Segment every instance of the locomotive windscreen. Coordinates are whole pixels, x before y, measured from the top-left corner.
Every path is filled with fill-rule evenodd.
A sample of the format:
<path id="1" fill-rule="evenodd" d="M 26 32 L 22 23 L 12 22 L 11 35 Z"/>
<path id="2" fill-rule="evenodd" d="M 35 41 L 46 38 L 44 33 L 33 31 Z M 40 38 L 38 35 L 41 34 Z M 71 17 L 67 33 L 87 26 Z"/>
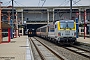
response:
<path id="1" fill-rule="evenodd" d="M 69 21 L 65 20 L 67 21 L 60 21 L 60 28 L 74 28 L 74 21 Z"/>

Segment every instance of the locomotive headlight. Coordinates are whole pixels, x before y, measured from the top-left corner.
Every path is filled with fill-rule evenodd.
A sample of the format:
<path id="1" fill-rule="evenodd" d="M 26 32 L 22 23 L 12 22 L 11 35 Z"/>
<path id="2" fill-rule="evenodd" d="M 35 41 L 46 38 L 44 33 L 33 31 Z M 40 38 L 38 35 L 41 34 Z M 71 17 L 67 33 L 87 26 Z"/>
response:
<path id="1" fill-rule="evenodd" d="M 61 36 L 61 33 L 59 31 L 58 36 Z"/>

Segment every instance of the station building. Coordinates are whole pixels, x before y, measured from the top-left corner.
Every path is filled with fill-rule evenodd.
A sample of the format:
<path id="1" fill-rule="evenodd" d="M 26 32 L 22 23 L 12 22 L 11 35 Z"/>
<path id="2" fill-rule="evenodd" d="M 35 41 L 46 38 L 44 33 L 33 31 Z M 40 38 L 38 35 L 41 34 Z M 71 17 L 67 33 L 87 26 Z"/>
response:
<path id="1" fill-rule="evenodd" d="M 26 6 L 28 7 L 20 6 L 22 7 L 16 7 L 15 5 L 14 10 L 14 16 L 13 25 L 16 26 L 16 30 L 18 30 L 19 34 L 23 35 L 27 33 L 25 32 L 27 32 L 29 28 L 31 28 L 35 29 L 39 27 L 50 23 L 51 22 L 56 21 L 54 20 L 66 19 L 70 19 L 70 6 L 50 6 L 46 7 L 48 6 L 44 7 L 40 7 L 36 6 L 37 7 L 33 6 L 35 7 L 28 6 L 30 7 Z M 72 16 L 74 19 L 77 18 L 79 19 L 79 24 L 81 24 L 84 20 L 84 19 L 88 21 L 89 23 L 90 19 L 90 6 L 73 6 L 72 9 Z M 2 9 L 2 15 L 1 13 L 2 17 L 2 21 L 5 22 L 9 22 L 7 21 L 12 20 L 12 8 L 7 8 L 7 6 L 3 6 L 1 7 Z M 83 28 L 82 26 L 79 30 L 80 35 L 82 32 L 83 34 Z M 86 25 L 86 34 L 88 34 L 88 30 L 87 26 L 88 26 L 90 25 Z"/>

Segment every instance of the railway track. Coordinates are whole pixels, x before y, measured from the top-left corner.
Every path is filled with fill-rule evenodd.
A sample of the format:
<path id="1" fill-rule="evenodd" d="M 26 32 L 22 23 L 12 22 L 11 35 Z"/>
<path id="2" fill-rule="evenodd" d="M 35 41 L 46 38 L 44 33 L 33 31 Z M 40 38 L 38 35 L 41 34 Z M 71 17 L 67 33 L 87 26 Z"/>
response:
<path id="1" fill-rule="evenodd" d="M 83 43 L 79 42 L 76 42 L 78 43 L 74 46 L 81 48 L 85 50 L 90 51 L 90 44 Z"/>
<path id="2" fill-rule="evenodd" d="M 74 59 L 77 60 L 81 60 L 85 59 L 86 60 L 90 59 L 90 50 L 84 49 L 82 47 L 81 48 L 79 44 L 79 46 L 74 45 L 70 46 L 59 46 L 55 44 L 45 40 L 46 39 L 38 38 L 37 36 L 37 38 L 52 48 L 60 54 L 62 54 L 62 55 L 70 60 Z M 69 55 L 68 56 L 68 54 L 69 54 Z"/>
<path id="3" fill-rule="evenodd" d="M 90 50 L 85 48 L 79 47 L 81 46 L 72 45 L 71 46 L 76 48 L 87 52 L 90 53 Z M 87 47 L 86 45 L 85 47 Z M 88 48 L 90 48 L 89 46 Z"/>
<path id="4" fill-rule="evenodd" d="M 69 60 L 67 59 L 63 56 L 59 54 L 51 48 L 45 44 L 41 42 L 41 41 L 34 37 L 35 38 L 31 37 L 30 37 L 29 41 L 31 41 L 34 45 L 36 49 L 36 51 L 37 49 L 39 56 L 40 54 L 41 60 Z"/>
<path id="5" fill-rule="evenodd" d="M 85 50 L 81 48 L 77 47 L 73 45 L 69 46 L 71 47 L 62 47 L 73 52 L 83 56 L 87 58 L 90 58 L 90 51 Z"/>
<path id="6" fill-rule="evenodd" d="M 62 47 L 73 52 L 83 56 L 87 58 L 90 58 L 90 50 L 89 50 L 82 48 L 79 47 L 74 45 L 70 45 L 69 47 L 63 46 Z"/>

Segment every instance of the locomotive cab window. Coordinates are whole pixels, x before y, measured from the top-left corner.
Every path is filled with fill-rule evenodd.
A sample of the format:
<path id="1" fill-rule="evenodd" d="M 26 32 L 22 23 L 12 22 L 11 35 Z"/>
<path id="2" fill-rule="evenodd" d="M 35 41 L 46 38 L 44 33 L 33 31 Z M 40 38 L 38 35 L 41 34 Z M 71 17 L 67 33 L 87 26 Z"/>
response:
<path id="1" fill-rule="evenodd" d="M 68 24 L 68 28 L 74 28 L 74 22 L 69 22 Z"/>
<path id="2" fill-rule="evenodd" d="M 60 28 L 66 28 L 66 23 L 62 22 L 61 24 L 60 22 Z"/>
<path id="3" fill-rule="evenodd" d="M 65 28 L 63 29 L 68 28 L 74 28 L 74 22 L 64 22 L 60 23 L 60 29 Z"/>

